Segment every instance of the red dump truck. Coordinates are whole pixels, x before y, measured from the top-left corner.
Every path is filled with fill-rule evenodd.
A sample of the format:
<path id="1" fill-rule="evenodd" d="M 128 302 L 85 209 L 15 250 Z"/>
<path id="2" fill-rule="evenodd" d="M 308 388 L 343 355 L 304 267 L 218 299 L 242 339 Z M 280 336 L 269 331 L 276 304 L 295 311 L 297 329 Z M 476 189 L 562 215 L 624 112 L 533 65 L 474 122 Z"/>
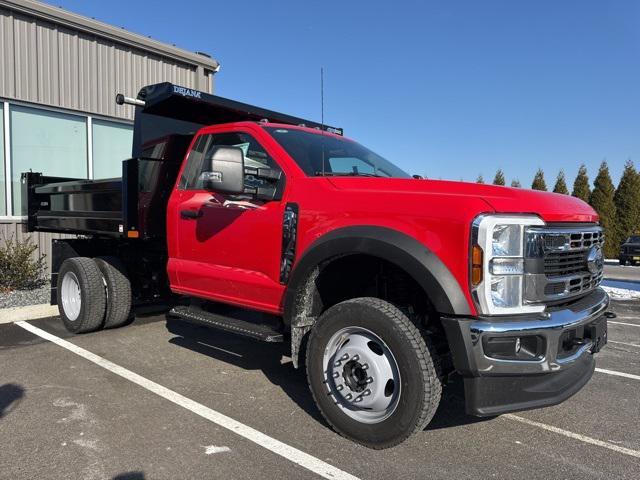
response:
<path id="1" fill-rule="evenodd" d="M 98 180 L 55 178 L 32 172 L 23 174 L 23 205 L 28 230 L 79 234 L 75 239 L 54 240 L 51 292 L 66 328 L 79 334 L 127 324 L 138 306 L 160 302 L 170 303 L 173 317 L 269 342 L 289 342 L 294 367 L 305 365 L 310 389 L 321 413 L 338 433 L 375 449 L 396 445 L 429 424 L 440 402 L 444 380 L 456 372 L 464 379 L 466 410 L 471 415 L 486 416 L 556 404 L 576 393 L 588 382 L 595 368 L 594 354 L 606 343 L 608 296 L 599 286 L 603 275 L 603 232 L 593 208 L 573 197 L 522 189 L 416 178 L 353 140 L 344 137 L 340 129 L 162 82 L 143 88 L 135 99 L 118 95 L 118 102 L 136 104 L 132 158 L 123 161 L 122 178 Z"/>

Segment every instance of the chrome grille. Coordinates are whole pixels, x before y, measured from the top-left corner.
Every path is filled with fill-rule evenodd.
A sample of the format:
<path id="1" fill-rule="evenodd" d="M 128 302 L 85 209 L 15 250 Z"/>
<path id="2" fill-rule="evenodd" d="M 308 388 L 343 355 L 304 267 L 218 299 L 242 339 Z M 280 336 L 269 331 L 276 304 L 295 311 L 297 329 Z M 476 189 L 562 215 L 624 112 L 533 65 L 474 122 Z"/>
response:
<path id="1" fill-rule="evenodd" d="M 570 246 L 572 250 L 586 250 L 595 245 L 602 246 L 604 242 L 604 235 L 601 229 L 600 230 L 588 231 L 589 232 L 571 233 L 570 236 Z"/>
<path id="2" fill-rule="evenodd" d="M 566 252 L 556 252 L 545 254 L 544 259 L 544 272 L 547 277 L 553 277 L 570 275 L 587 270 L 586 261 L 587 251 L 568 251 Z"/>
<path id="3" fill-rule="evenodd" d="M 526 257 L 529 267 L 525 288 L 525 297 L 530 303 L 551 302 L 580 295 L 596 288 L 602 280 L 603 274 L 602 270 L 594 272 L 589 271 L 587 258 L 593 246 L 603 247 L 604 235 L 601 227 L 595 225 L 584 227 L 532 228 L 527 231 Z"/>

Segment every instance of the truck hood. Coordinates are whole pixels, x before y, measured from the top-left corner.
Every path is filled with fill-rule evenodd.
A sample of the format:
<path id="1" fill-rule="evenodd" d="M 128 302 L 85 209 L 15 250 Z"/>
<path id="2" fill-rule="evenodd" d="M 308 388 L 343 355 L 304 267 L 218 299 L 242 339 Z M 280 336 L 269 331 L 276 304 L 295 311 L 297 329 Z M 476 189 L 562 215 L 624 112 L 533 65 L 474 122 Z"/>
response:
<path id="1" fill-rule="evenodd" d="M 546 222 L 598 222 L 598 215 L 588 204 L 577 198 L 571 196 L 522 188 L 514 188 L 475 183 L 435 180 L 393 179 L 366 177 L 328 177 L 329 182 L 339 189 L 343 190 L 406 194 L 412 194 L 417 196 L 430 195 L 441 195 L 459 197 L 472 197 L 481 199 L 496 213 L 526 213 L 537 214 Z"/>

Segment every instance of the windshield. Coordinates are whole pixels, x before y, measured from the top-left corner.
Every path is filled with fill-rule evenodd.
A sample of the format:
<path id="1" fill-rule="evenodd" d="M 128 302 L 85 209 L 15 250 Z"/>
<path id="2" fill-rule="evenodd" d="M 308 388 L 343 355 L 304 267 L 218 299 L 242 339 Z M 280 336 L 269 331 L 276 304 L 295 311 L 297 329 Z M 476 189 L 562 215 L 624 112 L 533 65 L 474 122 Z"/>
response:
<path id="1" fill-rule="evenodd" d="M 626 243 L 640 243 L 640 236 L 638 235 L 633 235 L 628 238 Z"/>
<path id="2" fill-rule="evenodd" d="M 308 176 L 326 175 L 357 176 L 373 176 L 403 178 L 412 178 L 408 174 L 378 155 L 359 144 L 353 141 L 331 135 L 324 135 L 301 130 L 273 127 L 264 127 L 296 162 Z"/>

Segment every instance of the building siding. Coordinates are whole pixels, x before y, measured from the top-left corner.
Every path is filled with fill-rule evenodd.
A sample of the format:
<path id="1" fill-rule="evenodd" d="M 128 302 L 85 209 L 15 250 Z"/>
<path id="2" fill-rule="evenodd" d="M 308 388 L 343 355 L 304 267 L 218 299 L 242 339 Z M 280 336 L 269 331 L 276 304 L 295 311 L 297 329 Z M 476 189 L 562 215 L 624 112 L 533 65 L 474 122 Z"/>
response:
<path id="1" fill-rule="evenodd" d="M 31 17 L 0 6 L 0 97 L 79 111 L 99 115 L 129 120 L 133 119 L 134 108 L 130 106 L 116 106 L 115 101 L 116 92 L 134 96 L 145 85 L 167 81 L 188 87 L 209 92 L 211 88 L 210 71 L 201 66 L 180 61 L 83 32 L 74 30 L 39 18 Z"/>
<path id="2" fill-rule="evenodd" d="M 129 121 L 133 120 L 134 108 L 130 106 L 116 106 L 115 95 L 119 93 L 135 97 L 142 86 L 166 81 L 213 94 L 213 82 L 211 77 L 220 65 L 213 59 L 150 39 L 146 37 L 33 0 L 0 0 L 0 101 L 21 102 L 66 110 L 70 112 Z M 51 239 L 71 236 L 36 232 L 24 234 L 22 221 L 15 217 L 0 217 L 0 247 L 9 239 L 23 241 L 29 236 L 37 246 L 34 257 L 45 254 L 50 268 L 51 258 Z M 11 161 L 8 157 L 4 159 L 5 174 L 9 173 Z"/>

